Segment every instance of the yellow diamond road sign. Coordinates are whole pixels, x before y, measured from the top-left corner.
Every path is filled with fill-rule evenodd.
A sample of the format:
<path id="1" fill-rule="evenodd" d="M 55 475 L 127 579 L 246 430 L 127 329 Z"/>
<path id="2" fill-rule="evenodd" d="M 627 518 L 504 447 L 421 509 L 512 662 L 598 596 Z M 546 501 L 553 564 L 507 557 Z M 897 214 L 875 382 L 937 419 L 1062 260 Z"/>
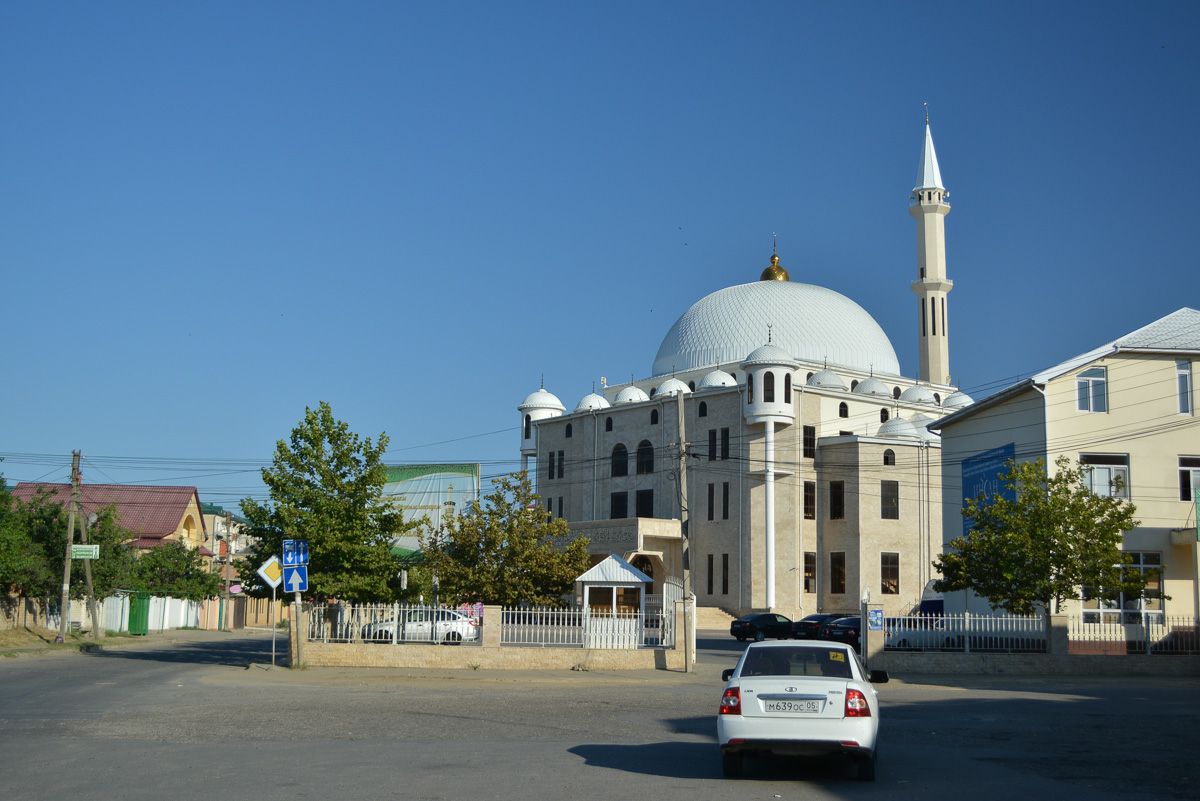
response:
<path id="1" fill-rule="evenodd" d="M 263 563 L 257 571 L 258 575 L 263 579 L 265 583 L 273 589 L 278 587 L 282 578 L 283 571 L 278 558 L 272 555 L 267 561 Z"/>

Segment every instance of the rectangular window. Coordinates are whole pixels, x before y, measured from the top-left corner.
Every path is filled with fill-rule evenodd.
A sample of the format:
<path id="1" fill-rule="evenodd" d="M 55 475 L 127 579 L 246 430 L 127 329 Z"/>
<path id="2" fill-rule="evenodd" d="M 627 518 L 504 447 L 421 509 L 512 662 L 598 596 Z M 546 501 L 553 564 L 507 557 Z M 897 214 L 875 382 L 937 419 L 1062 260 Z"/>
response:
<path id="1" fill-rule="evenodd" d="M 899 510 L 898 481 L 885 480 L 880 482 L 881 502 L 881 519 L 899 520 Z"/>
<path id="2" fill-rule="evenodd" d="M 804 553 L 804 572 L 803 577 L 804 587 L 803 591 L 806 593 L 816 593 L 816 553 L 812 551 L 808 551 Z"/>
<path id="3" fill-rule="evenodd" d="M 844 491 L 844 481 L 831 481 L 829 485 L 829 519 L 844 519 L 845 514 Z"/>
<path id="4" fill-rule="evenodd" d="M 730 439 L 729 428 L 725 427 L 720 429 L 720 437 L 721 441 L 720 446 L 720 460 L 726 460 L 729 458 L 730 448 Z"/>
<path id="5" fill-rule="evenodd" d="M 1162 577 L 1163 568 L 1162 554 L 1154 552 L 1126 552 L 1133 561 L 1125 570 L 1140 572 L 1145 580 L 1145 588 L 1140 597 L 1132 597 L 1119 593 L 1108 595 L 1086 587 L 1082 595 L 1082 623 L 1110 623 L 1143 624 L 1149 622 L 1163 622 L 1163 606 Z"/>
<path id="6" fill-rule="evenodd" d="M 1125 498 L 1129 498 L 1129 459 L 1127 455 L 1105 454 L 1080 454 L 1080 462 L 1086 469 L 1084 480 L 1095 495 Z"/>
<path id="7" fill-rule="evenodd" d="M 803 487 L 803 518 L 812 520 L 816 518 L 816 481 L 805 481 Z"/>
<path id="8" fill-rule="evenodd" d="M 1197 493 L 1200 492 L 1200 457 L 1179 457 L 1179 470 L 1180 500 L 1190 502 L 1198 499 Z"/>
<path id="9" fill-rule="evenodd" d="M 654 492 L 652 489 L 636 490 L 635 502 L 636 506 L 636 516 L 643 518 L 654 518 Z"/>
<path id="10" fill-rule="evenodd" d="M 815 426 L 803 426 L 802 434 L 803 442 L 803 458 L 815 458 L 816 438 L 816 431 Z"/>
<path id="11" fill-rule="evenodd" d="M 729 482 L 723 482 L 722 487 L 722 513 L 721 517 L 724 521 L 729 519 L 729 510 L 730 488 Z"/>
<path id="12" fill-rule="evenodd" d="M 1106 391 L 1107 375 L 1105 367 L 1096 367 L 1081 372 L 1077 377 L 1077 406 L 1079 411 L 1094 412 L 1107 412 L 1107 395 Z"/>
<path id="13" fill-rule="evenodd" d="M 1191 363 L 1187 360 L 1176 360 L 1176 366 L 1178 401 L 1179 414 L 1193 414 L 1191 371 Z"/>
<path id="14" fill-rule="evenodd" d="M 557 477 L 561 480 L 564 476 L 564 467 L 565 463 L 564 452 L 563 450 L 558 451 L 558 456 Z"/>
<path id="15" fill-rule="evenodd" d="M 613 492 L 610 496 L 610 519 L 623 519 L 628 517 L 628 493 L 623 491 L 621 492 Z"/>
<path id="16" fill-rule="evenodd" d="M 707 483 L 707 521 L 714 521 L 715 507 L 715 483 Z"/>
<path id="17" fill-rule="evenodd" d="M 881 593 L 886 595 L 891 594 L 899 594 L 900 588 L 900 556 L 898 552 L 882 552 L 880 566 L 881 582 Z"/>
<path id="18" fill-rule="evenodd" d="M 721 584 L 722 588 L 722 594 L 728 594 L 729 590 L 729 553 L 722 553 L 722 580 Z"/>
<path id="19" fill-rule="evenodd" d="M 548 466 L 547 479 L 551 480 L 554 479 L 555 473 L 555 451 L 548 451 Z"/>
<path id="20" fill-rule="evenodd" d="M 564 500 L 563 496 L 559 496 L 557 500 L 557 504 L 558 516 L 560 518 L 564 517 Z"/>
<path id="21" fill-rule="evenodd" d="M 712 429 L 708 431 L 708 460 L 711 461 L 715 460 L 717 456 L 717 429 Z"/>
<path id="22" fill-rule="evenodd" d="M 832 552 L 830 555 L 830 594 L 845 594 L 846 590 L 846 554 L 843 552 Z"/>
<path id="23" fill-rule="evenodd" d="M 546 498 L 546 508 L 548 515 L 553 513 L 553 498 Z"/>
<path id="24" fill-rule="evenodd" d="M 714 554 L 707 554 L 707 594 L 712 595 L 714 587 Z"/>

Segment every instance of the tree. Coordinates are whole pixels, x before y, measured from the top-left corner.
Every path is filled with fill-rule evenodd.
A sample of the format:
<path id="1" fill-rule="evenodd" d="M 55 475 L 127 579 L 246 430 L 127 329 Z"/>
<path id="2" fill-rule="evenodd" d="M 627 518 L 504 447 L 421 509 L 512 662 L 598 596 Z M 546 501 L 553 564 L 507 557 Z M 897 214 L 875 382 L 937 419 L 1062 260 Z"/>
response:
<path id="1" fill-rule="evenodd" d="M 254 544 L 237 567 L 245 589 L 256 596 L 268 592 L 255 571 L 269 556 L 281 554 L 282 539 L 305 539 L 309 545 L 309 592 L 318 598 L 334 597 L 361 602 L 393 600 L 399 590 L 398 563 L 389 550 L 393 539 L 417 524 L 404 522 L 400 509 L 382 498 L 387 471 L 382 459 L 389 440 L 382 432 L 376 442 L 358 437 L 345 422 L 335 419 L 329 404 L 321 401 L 316 409 L 306 408 L 304 418 L 293 430 L 288 441 L 278 440 L 272 465 L 261 472 L 271 498 L 265 505 L 247 497 L 240 505 L 247 521 L 246 532 Z"/>
<path id="2" fill-rule="evenodd" d="M 527 474 L 523 473 L 499 479 L 483 503 L 472 501 L 461 515 L 447 515 L 441 529 L 421 537 L 426 565 L 438 575 L 442 597 L 457 601 L 474 601 L 509 606 L 524 603 L 553 603 L 572 589 L 574 579 L 588 568 L 587 540 L 581 538 L 567 542 L 568 528 L 563 518 L 555 519 L 541 507 Z"/>
<path id="3" fill-rule="evenodd" d="M 183 543 L 168 541 L 143 553 L 133 568 L 133 584 L 136 589 L 148 591 L 152 594 L 197 601 L 218 595 L 220 591 L 220 578 L 207 570 L 198 550 L 188 549 Z"/>
<path id="4" fill-rule="evenodd" d="M 0 476 L 0 599 L 7 602 L 10 592 L 20 595 L 30 594 L 29 588 L 39 586 L 38 576 L 46 571 L 43 554 L 31 537 L 23 519 L 23 507 L 9 492 L 3 478 Z"/>
<path id="5" fill-rule="evenodd" d="M 1137 596 L 1144 590 L 1145 578 L 1138 570 L 1126 570 L 1130 558 L 1119 550 L 1123 533 L 1137 526 L 1134 505 L 1125 499 L 1094 494 L 1084 483 L 1087 468 L 1061 456 L 1055 463 L 1055 475 L 1047 476 L 1044 460 L 1021 462 L 1010 460 L 1000 478 L 1016 500 L 997 494 L 967 499 L 962 513 L 970 532 L 950 542 L 948 551 L 933 562 L 943 577 L 935 586 L 941 592 L 970 589 L 988 600 L 993 609 L 1002 608 L 1014 614 L 1032 614 L 1039 609 L 1056 611 L 1066 598 L 1116 598 L 1118 593 Z"/>

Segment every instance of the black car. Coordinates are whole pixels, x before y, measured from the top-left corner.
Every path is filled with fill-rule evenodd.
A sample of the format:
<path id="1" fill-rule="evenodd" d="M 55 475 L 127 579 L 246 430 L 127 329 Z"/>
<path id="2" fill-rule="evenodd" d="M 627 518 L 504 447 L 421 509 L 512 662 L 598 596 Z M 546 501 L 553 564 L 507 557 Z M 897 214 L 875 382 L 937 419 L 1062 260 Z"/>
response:
<path id="1" fill-rule="evenodd" d="M 799 621 L 794 621 L 792 625 L 794 639 L 818 639 L 822 623 L 845 616 L 839 613 L 817 613 L 808 615 Z"/>
<path id="2" fill-rule="evenodd" d="M 772 613 L 756 613 L 737 618 L 730 623 L 730 634 L 740 641 L 751 639 L 760 641 L 768 637 L 779 639 L 791 639 L 793 622 L 784 615 Z"/>
<path id="3" fill-rule="evenodd" d="M 862 629 L 860 616 L 848 616 L 840 617 L 825 622 L 821 627 L 819 639 L 841 642 L 851 645 L 856 650 L 860 650 L 860 633 Z"/>

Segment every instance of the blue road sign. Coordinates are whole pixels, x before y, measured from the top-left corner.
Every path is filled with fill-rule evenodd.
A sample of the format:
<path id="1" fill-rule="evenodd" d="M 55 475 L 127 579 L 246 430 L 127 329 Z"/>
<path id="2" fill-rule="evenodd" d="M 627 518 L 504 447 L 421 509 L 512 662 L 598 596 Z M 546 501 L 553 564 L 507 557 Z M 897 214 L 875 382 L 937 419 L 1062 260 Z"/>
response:
<path id="1" fill-rule="evenodd" d="M 307 565 L 309 561 L 307 541 L 299 540 L 284 540 L 282 544 L 283 558 L 282 562 L 284 566 L 292 566 Z"/>
<path id="2" fill-rule="evenodd" d="M 286 591 L 291 592 L 304 592 L 308 590 L 308 581 L 307 566 L 298 565 L 300 566 L 289 566 L 284 568 L 283 579 L 283 586 Z"/>

